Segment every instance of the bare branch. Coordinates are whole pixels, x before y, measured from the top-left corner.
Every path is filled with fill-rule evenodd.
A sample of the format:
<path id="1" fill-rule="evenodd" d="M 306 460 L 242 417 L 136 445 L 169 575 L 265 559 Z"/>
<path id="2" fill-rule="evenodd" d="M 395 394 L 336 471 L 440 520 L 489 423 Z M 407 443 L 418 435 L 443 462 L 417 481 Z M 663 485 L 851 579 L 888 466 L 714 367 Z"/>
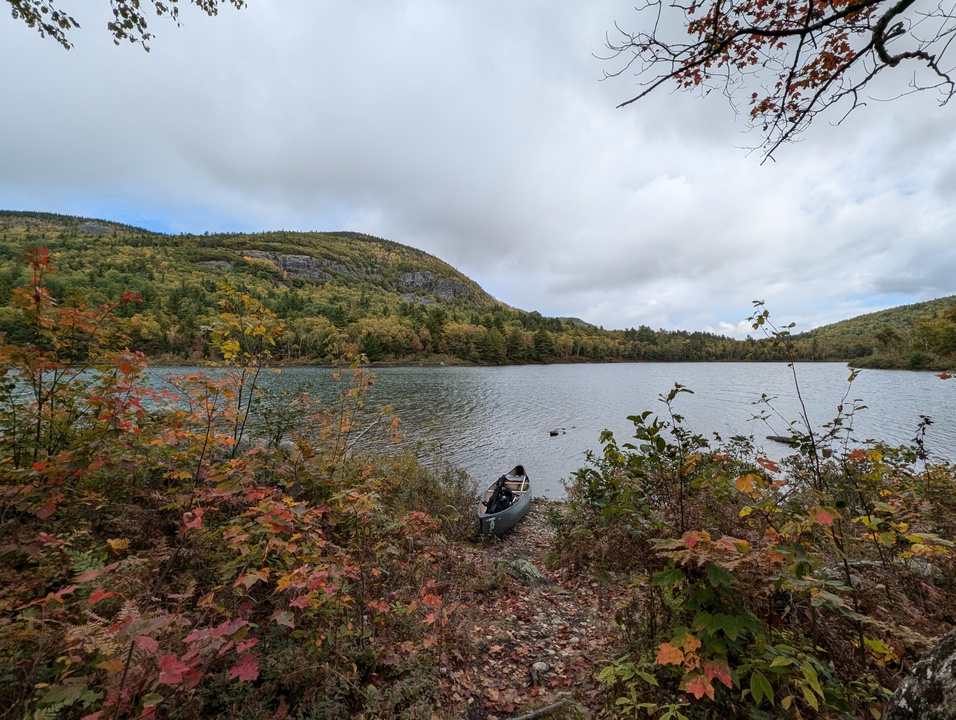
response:
<path id="1" fill-rule="evenodd" d="M 846 99 L 850 104 L 847 114 L 865 103 L 862 92 L 883 70 L 914 62 L 937 80 L 921 84 L 914 73 L 912 89 L 937 89 L 943 94 L 942 105 L 956 92 L 950 71 L 940 63 L 956 36 L 956 7 L 938 2 L 928 9 L 919 4 L 926 0 L 697 0 L 686 6 L 673 3 L 665 9 L 683 16 L 684 41 L 669 39 L 663 28 L 668 27 L 662 0 L 648 0 L 637 12 L 653 10 L 655 18 L 646 32 L 628 33 L 615 24 L 621 39 L 617 44 L 608 39 L 609 59 L 626 58 L 625 65 L 604 75 L 611 78 L 633 68 L 640 81 L 640 92 L 617 106 L 622 108 L 648 96 L 660 87 L 673 84 L 679 89 L 713 89 L 718 75 L 724 94 L 736 110 L 737 95 L 755 81 L 762 86 L 749 95 L 751 125 L 761 129 L 766 158 L 784 143 L 791 141 L 821 112 Z"/>

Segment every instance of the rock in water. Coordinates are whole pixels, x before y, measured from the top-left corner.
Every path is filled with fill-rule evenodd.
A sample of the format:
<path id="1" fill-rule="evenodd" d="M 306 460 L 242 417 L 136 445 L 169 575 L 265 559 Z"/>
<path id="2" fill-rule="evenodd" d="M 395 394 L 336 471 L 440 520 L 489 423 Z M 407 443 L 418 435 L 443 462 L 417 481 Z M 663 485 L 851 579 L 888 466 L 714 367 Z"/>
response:
<path id="1" fill-rule="evenodd" d="M 956 628 L 942 637 L 926 656 L 917 663 L 910 674 L 899 686 L 889 701 L 882 716 L 882 720 L 956 720 Z"/>

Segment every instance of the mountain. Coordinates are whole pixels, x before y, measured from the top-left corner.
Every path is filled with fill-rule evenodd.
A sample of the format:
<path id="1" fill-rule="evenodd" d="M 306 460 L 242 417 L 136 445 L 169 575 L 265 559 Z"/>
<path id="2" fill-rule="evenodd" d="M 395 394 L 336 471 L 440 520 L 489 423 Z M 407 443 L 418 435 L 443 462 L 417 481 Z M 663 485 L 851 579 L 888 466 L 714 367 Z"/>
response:
<path id="1" fill-rule="evenodd" d="M 578 321 L 565 321 L 511 308 L 490 296 L 477 283 L 434 256 L 396 242 L 353 232 L 278 232 L 167 235 L 109 221 L 41 213 L 0 211 L 0 331 L 15 332 L 15 311 L 9 305 L 13 290 L 28 278 L 22 257 L 25 247 L 42 246 L 51 250 L 56 271 L 47 281 L 48 290 L 63 303 L 73 294 L 95 303 L 136 293 L 143 301 L 119 309 L 127 315 L 130 345 L 166 362 L 207 359 L 206 321 L 217 314 L 225 284 L 260 301 L 283 320 L 287 329 L 277 355 L 287 361 L 332 362 L 364 353 L 373 360 L 461 361 L 491 363 L 608 359 L 617 353 L 604 332 Z"/>
<path id="2" fill-rule="evenodd" d="M 438 258 L 397 242 L 352 232 L 277 232 L 167 235 L 109 221 L 33 212 L 0 211 L 0 331 L 13 341 L 24 329 L 10 303 L 14 289 L 29 279 L 22 255 L 28 246 L 49 248 L 57 272 L 46 279 L 47 290 L 62 304 L 81 298 L 93 304 L 137 294 L 140 300 L 117 308 L 125 322 L 129 345 L 159 362 L 177 363 L 216 359 L 208 341 L 208 327 L 229 291 L 250 296 L 278 315 L 286 327 L 274 355 L 283 362 L 335 363 L 364 354 L 373 362 L 515 364 L 534 362 L 681 361 L 726 361 L 839 360 L 877 367 L 951 368 L 956 362 L 956 315 L 948 310 L 956 296 L 865 315 L 794 336 L 790 349 L 762 340 L 738 341 L 713 333 L 640 329 L 606 330 L 573 317 L 551 318 L 511 307 L 490 296 L 478 284 Z"/>

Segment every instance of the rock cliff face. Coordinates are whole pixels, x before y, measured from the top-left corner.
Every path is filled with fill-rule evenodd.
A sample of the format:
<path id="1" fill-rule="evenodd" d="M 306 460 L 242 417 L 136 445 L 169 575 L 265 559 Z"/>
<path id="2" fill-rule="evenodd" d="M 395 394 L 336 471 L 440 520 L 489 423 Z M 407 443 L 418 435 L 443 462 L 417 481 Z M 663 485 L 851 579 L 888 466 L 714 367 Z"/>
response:
<path id="1" fill-rule="evenodd" d="M 92 222 L 83 222 L 78 227 L 78 231 L 82 233 L 91 234 L 101 234 L 112 235 L 114 232 L 113 228 L 105 225 Z"/>
<path id="2" fill-rule="evenodd" d="M 305 255 L 285 254 L 268 251 L 252 250 L 237 251 L 238 255 L 269 262 L 292 277 L 323 281 L 331 280 L 334 274 L 351 277 L 370 276 L 375 274 L 368 271 L 351 269 L 341 264 L 326 260 L 321 260 Z M 441 277 L 429 271 L 403 273 L 398 280 L 399 284 L 406 288 L 412 288 L 432 295 L 440 301 L 450 301 L 460 298 L 472 298 L 473 291 L 463 283 Z M 406 293 L 409 302 L 414 301 L 414 295 Z"/>
<path id="3" fill-rule="evenodd" d="M 400 283 L 407 287 L 413 287 L 431 293 L 441 300 L 448 301 L 463 297 L 468 298 L 473 294 L 468 287 L 461 283 L 438 277 L 430 272 L 407 272 L 400 277 Z"/>
<path id="4" fill-rule="evenodd" d="M 888 703 L 882 716 L 883 720 L 956 720 L 956 629 L 943 636 L 927 655 L 915 665 L 912 672 L 900 685 Z"/>
<path id="5" fill-rule="evenodd" d="M 332 275 L 326 272 L 326 268 L 335 270 L 341 274 L 354 275 L 346 269 L 334 263 L 325 263 L 309 256 L 303 255 L 295 255 L 253 250 L 239 250 L 237 254 L 273 263 L 276 267 L 294 277 L 316 280 L 327 281 L 332 279 Z"/>

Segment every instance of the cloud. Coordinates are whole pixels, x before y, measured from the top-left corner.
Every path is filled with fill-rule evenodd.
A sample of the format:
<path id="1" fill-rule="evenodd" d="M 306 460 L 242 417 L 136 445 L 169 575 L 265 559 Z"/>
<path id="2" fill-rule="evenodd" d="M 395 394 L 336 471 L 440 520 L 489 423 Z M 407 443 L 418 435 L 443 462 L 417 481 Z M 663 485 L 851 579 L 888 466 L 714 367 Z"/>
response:
<path id="1" fill-rule="evenodd" d="M 711 330 L 743 337 L 754 298 L 804 329 L 877 307 L 954 293 L 956 256 L 950 248 L 956 171 L 956 136 L 946 113 L 922 95 L 861 108 L 835 128 L 822 117 L 800 143 L 780 149 L 775 163 L 741 149 L 757 142 L 721 96 L 660 93 L 625 109 L 614 108 L 636 88 L 629 75 L 599 82 L 607 64 L 597 58 L 615 19 L 628 24 L 634 17 L 630 4 L 557 6 L 548 2 L 454 6 L 416 0 L 346 4 L 300 0 L 256 0 L 240 13 L 226 8 L 215 19 L 184 7 L 182 28 L 157 20 L 151 53 L 113 45 L 104 29 L 109 7 L 84 6 L 70 53 L 10 20 L 0 21 L 0 61 L 19 70 L 5 78 L 5 111 L 0 117 L 0 207 L 103 216 L 166 231 L 357 230 L 417 247 L 446 260 L 507 304 L 552 315 L 575 316 L 606 327 L 638 326 Z"/>

